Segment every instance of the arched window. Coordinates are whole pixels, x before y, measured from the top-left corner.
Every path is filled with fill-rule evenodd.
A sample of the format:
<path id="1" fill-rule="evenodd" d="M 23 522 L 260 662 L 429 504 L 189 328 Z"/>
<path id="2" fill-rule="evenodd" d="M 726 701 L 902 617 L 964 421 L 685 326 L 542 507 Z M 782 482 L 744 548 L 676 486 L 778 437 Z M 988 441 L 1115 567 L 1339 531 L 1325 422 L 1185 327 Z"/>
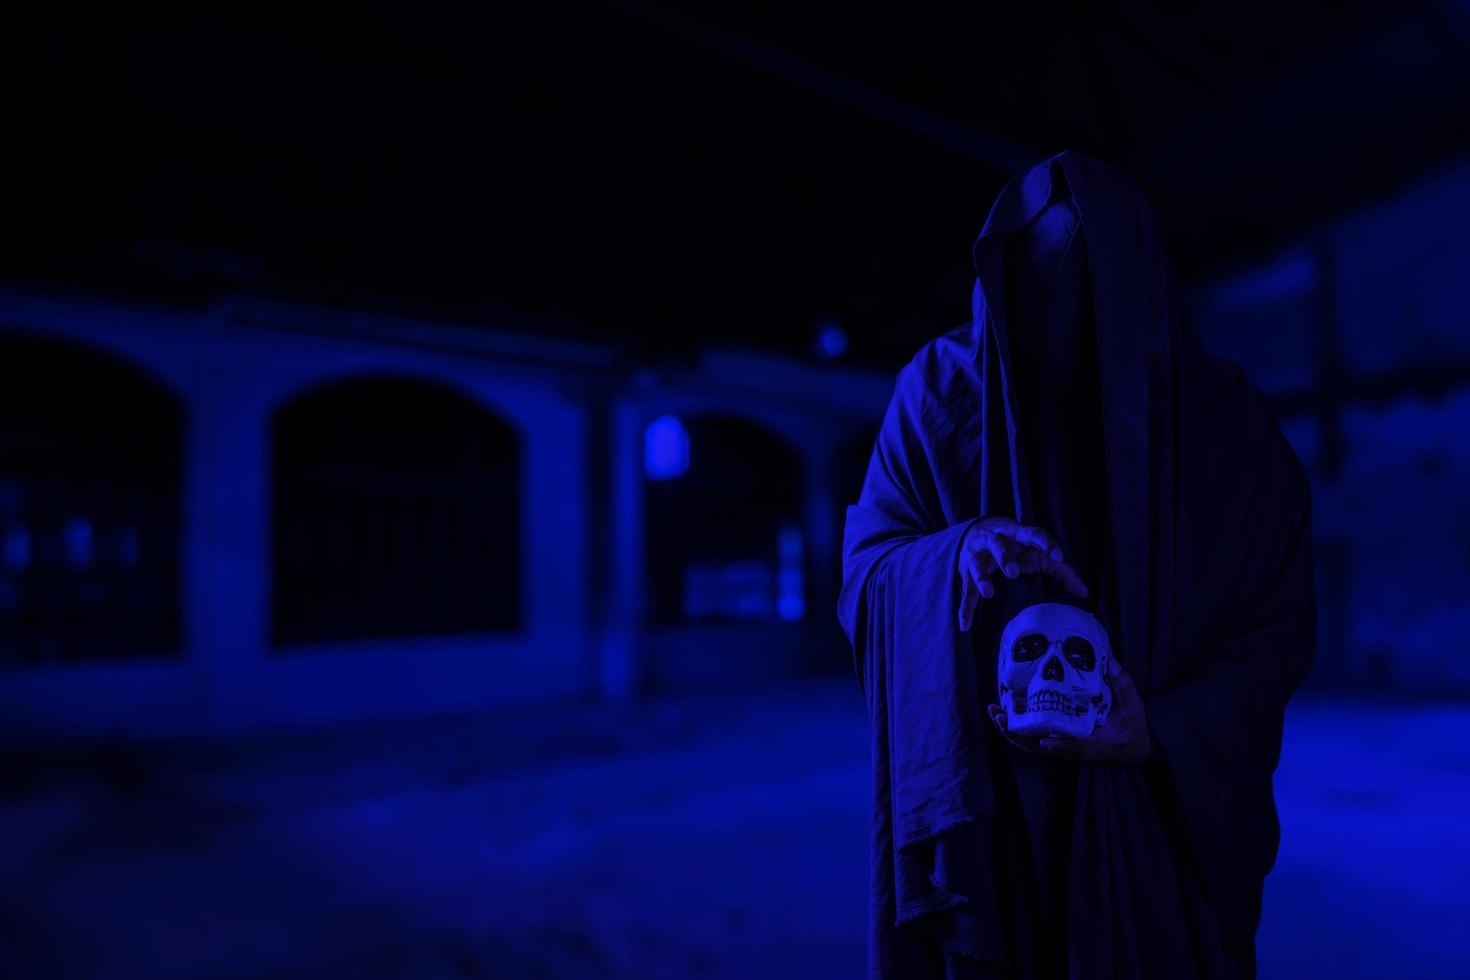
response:
<path id="1" fill-rule="evenodd" d="M 520 448 L 516 433 L 481 406 L 451 389 L 413 380 L 374 378 L 335 384 L 309 392 L 280 409 L 273 418 L 272 642 L 278 645 L 335 640 L 516 630 L 521 625 Z"/>
<path id="2" fill-rule="evenodd" d="M 781 439 L 760 426 L 738 418 L 711 416 L 682 421 L 669 415 L 652 422 L 646 442 L 648 468 L 646 534 L 651 619 L 656 625 L 709 620 L 797 621 L 805 616 L 805 542 L 801 518 L 801 465 L 796 453 Z M 682 459 L 682 465 L 668 465 L 669 459 Z"/>
<path id="3" fill-rule="evenodd" d="M 81 346 L 40 338 L 0 336 L 0 662 L 34 664 L 173 654 L 180 652 L 180 491 L 183 412 L 171 392 L 120 360 Z"/>

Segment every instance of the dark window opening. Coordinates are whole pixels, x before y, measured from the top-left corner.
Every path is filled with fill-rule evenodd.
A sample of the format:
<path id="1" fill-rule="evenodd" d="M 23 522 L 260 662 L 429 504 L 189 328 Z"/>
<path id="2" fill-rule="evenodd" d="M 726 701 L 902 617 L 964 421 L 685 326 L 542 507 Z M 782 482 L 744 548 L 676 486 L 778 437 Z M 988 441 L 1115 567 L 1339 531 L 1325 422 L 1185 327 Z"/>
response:
<path id="1" fill-rule="evenodd" d="M 801 518 L 801 465 L 798 456 L 783 440 L 756 424 L 729 417 L 701 417 L 687 421 L 687 467 L 668 471 L 678 475 L 646 481 L 646 551 L 649 574 L 650 621 L 658 625 L 705 621 L 798 621 L 806 617 L 806 545 Z M 671 426 L 666 416 L 657 424 Z"/>
<path id="2" fill-rule="evenodd" d="M 169 390 L 120 360 L 78 345 L 41 338 L 0 337 L 0 663 L 47 664 L 176 654 L 180 652 L 180 524 L 183 411 Z"/>
<path id="3" fill-rule="evenodd" d="M 430 383 L 397 379 L 362 379 L 308 392 L 277 412 L 272 424 L 273 468 L 272 642 L 277 645 L 338 640 L 511 631 L 521 627 L 520 446 L 515 431 L 466 396 Z"/>

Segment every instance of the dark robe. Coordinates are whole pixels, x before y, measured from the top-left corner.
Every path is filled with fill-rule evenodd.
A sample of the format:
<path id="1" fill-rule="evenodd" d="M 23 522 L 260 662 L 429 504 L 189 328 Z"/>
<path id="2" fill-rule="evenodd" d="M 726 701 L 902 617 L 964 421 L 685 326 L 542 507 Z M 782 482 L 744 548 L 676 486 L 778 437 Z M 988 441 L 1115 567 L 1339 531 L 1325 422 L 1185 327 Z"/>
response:
<path id="1" fill-rule="evenodd" d="M 871 977 L 1241 977 L 1255 974 L 1254 940 L 1265 876 L 1274 860 L 1279 834 L 1271 788 L 1286 702 L 1310 668 L 1314 653 L 1315 614 L 1307 478 L 1260 396 L 1234 365 L 1207 355 L 1187 319 L 1147 202 L 1128 178 L 1105 164 L 1066 152 L 1016 177 L 1003 189 L 973 250 L 977 275 L 972 322 L 926 344 L 900 373 L 858 503 L 847 509 L 840 615 L 871 717 L 873 790 L 869 960 Z M 1142 692 L 1155 754 L 1146 764 L 1081 763 L 1038 756 L 1007 745 L 985 716 L 996 697 L 995 654 L 1000 628 L 1024 604 L 1062 596 L 1036 575 L 997 581 L 997 597 L 982 601 L 971 632 L 958 630 L 959 544 L 967 527 L 981 515 L 1004 515 L 1053 530 L 1093 591 L 1085 602 L 1109 630 L 1116 656 Z M 1070 250 L 1051 226 L 1079 228 Z"/>
<path id="2" fill-rule="evenodd" d="M 1022 229 L 1004 240 L 1004 297 L 1019 444 L 1046 449 L 1024 453 L 1021 464 L 1033 493 L 1033 521 L 1065 543 L 1067 559 L 1091 588 L 1086 604 L 1111 634 L 1114 627 L 1111 580 L 1102 574 L 1108 546 L 1097 349 L 1086 282 L 1086 247 L 1075 205 L 1054 188 L 1050 203 Z M 1011 771 L 1032 855 L 1041 916 L 1033 930 L 1038 935 L 1041 973 L 1066 975 L 1067 882 L 1079 763 L 1021 752 L 1011 756 Z M 1012 585 L 1007 599 L 1029 601 L 1048 599 L 1077 602 L 1041 580 Z M 949 972 L 963 974 L 964 960 Z"/>

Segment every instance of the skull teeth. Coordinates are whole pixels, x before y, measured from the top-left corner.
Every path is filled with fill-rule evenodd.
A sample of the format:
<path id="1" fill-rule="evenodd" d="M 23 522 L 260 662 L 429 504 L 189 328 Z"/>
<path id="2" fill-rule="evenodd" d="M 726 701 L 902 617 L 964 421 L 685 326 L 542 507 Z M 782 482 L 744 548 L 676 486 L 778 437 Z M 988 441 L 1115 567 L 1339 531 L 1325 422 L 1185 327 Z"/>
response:
<path id="1" fill-rule="evenodd" d="M 1056 711 L 1068 714 L 1082 715 L 1086 709 L 1085 704 L 1076 704 L 1073 699 L 1059 692 L 1053 691 L 1042 691 L 1025 698 L 1015 698 L 1013 702 L 1015 712 L 1019 714 L 1037 711 Z"/>

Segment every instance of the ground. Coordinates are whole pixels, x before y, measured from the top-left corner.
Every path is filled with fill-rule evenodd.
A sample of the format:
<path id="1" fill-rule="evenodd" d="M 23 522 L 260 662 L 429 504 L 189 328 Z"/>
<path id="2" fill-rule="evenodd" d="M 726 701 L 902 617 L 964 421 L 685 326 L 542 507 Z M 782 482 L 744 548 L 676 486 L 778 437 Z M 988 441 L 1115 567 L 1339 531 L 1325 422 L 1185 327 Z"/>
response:
<path id="1" fill-rule="evenodd" d="M 762 692 L 679 698 L 633 706 L 528 709 L 485 716 L 384 722 L 339 732 L 171 745 L 4 751 L 0 801 L 0 976 L 148 978 L 405 977 L 850 978 L 863 975 L 868 811 L 866 716 L 854 682 L 845 678 L 802 681 Z M 1262 978 L 1470 977 L 1461 941 L 1470 868 L 1470 708 L 1302 698 L 1292 708 L 1277 786 L 1284 836 L 1259 935 Z"/>

